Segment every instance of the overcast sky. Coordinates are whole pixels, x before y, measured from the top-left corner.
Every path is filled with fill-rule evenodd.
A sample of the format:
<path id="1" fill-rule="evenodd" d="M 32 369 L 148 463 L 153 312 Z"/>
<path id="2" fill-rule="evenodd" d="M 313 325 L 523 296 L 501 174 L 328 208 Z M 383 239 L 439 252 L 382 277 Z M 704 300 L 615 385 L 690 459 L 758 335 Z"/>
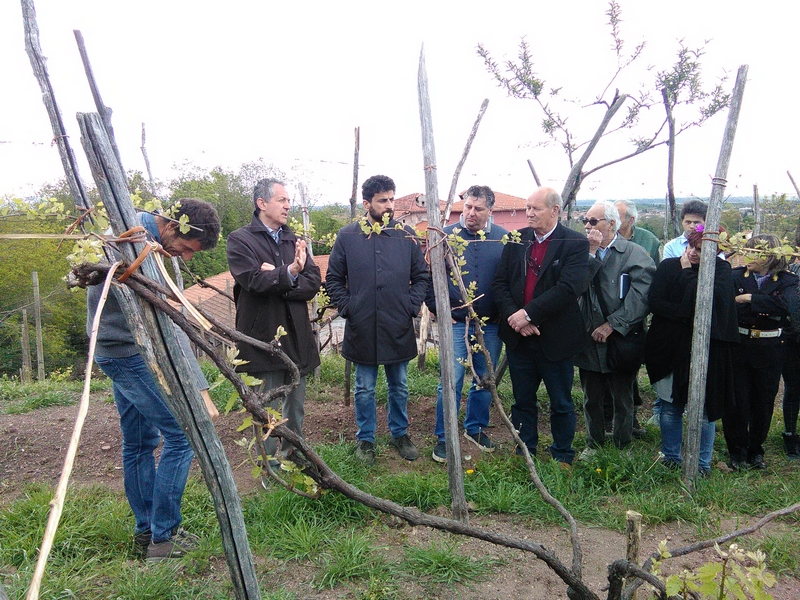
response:
<path id="1" fill-rule="evenodd" d="M 325 202 L 347 202 L 351 189 L 354 126 L 361 126 L 360 182 L 378 172 L 395 178 L 398 195 L 424 190 L 416 80 L 420 48 L 424 42 L 432 104 L 440 196 L 444 197 L 482 99 L 490 98 L 489 107 L 458 185 L 462 189 L 475 183 L 524 198 L 536 187 L 525 160 L 531 158 L 544 182 L 560 190 L 569 167 L 560 147 L 544 144 L 540 112 L 533 101 L 510 99 L 492 82 L 474 48 L 484 42 L 498 62 L 515 56 L 521 35 L 530 43 L 538 75 L 574 104 L 566 108 L 578 142 L 590 138 L 603 114 L 602 107 L 581 108 L 600 94 L 617 68 L 605 12 L 608 4 L 599 0 L 460 2 L 405 1 L 401 2 L 258 2 L 243 0 L 208 3 L 171 0 L 37 0 L 36 5 L 43 49 L 60 107 L 86 181 L 92 180 L 80 144 L 75 112 L 95 110 L 71 30 L 81 29 L 105 103 L 114 109 L 113 122 L 125 168 L 145 170 L 140 148 L 141 122 L 146 123 L 148 151 L 156 179 L 168 180 L 182 164 L 236 169 L 241 163 L 263 158 L 303 181 Z M 612 85 L 622 92 L 636 94 L 642 85 L 652 89 L 656 71 L 673 64 L 680 38 L 689 47 L 705 46 L 703 80 L 708 88 L 727 71 L 730 91 L 739 65 L 749 64 L 749 76 L 729 173 L 728 194 L 748 197 L 757 183 L 762 194 L 793 191 L 786 170 L 800 180 L 800 137 L 797 26 L 800 9 L 793 2 L 727 0 L 674 0 L 668 3 L 622 0 L 624 53 L 646 40 L 643 57 Z M 0 194 L 27 195 L 42 184 L 63 177 L 49 122 L 25 51 L 20 2 L 0 2 Z M 600 172 L 584 184 L 578 198 L 663 197 L 666 189 L 666 148 L 662 147 Z M 698 129 L 677 139 L 676 193 L 681 196 L 709 196 L 728 110 Z M 631 134 L 601 142 L 589 167 L 627 153 Z M 657 105 L 643 116 L 653 125 L 662 118 L 663 106 Z M 692 119 L 693 113 L 688 108 L 677 114 L 679 122 Z M 652 125 L 636 135 L 651 135 Z"/>

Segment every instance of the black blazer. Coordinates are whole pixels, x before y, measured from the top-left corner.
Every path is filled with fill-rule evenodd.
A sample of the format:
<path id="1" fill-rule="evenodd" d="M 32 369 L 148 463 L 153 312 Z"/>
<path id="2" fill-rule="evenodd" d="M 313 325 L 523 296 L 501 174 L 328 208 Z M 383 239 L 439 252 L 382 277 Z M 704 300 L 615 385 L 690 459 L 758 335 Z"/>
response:
<path id="1" fill-rule="evenodd" d="M 586 338 L 577 300 L 585 289 L 589 267 L 589 243 L 585 235 L 567 228 L 559 223 L 552 234 L 539 274 L 532 301 L 523 307 L 525 284 L 534 231 L 530 228 L 520 229 L 521 243 L 509 242 L 504 248 L 493 282 L 493 294 L 500 313 L 499 335 L 509 349 L 513 350 L 523 338 L 508 325 L 507 320 L 510 315 L 523 308 L 540 331 L 539 341 L 546 359 L 554 361 L 572 357 L 583 348 Z"/>

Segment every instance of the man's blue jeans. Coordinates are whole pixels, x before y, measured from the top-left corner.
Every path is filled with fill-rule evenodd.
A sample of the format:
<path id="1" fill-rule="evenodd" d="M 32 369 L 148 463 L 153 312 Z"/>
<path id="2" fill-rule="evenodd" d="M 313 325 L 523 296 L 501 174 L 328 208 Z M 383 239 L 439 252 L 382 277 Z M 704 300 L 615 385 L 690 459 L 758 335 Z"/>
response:
<path id="1" fill-rule="evenodd" d="M 378 365 L 366 365 L 355 363 L 355 378 L 354 405 L 356 422 L 358 429 L 355 437 L 360 441 L 375 442 L 376 420 L 376 407 L 375 392 L 378 369 Z M 390 433 L 393 438 L 398 438 L 406 434 L 408 426 L 407 403 L 408 399 L 407 376 L 408 361 L 384 366 L 388 387 L 388 425 Z"/>
<path id="2" fill-rule="evenodd" d="M 572 444 L 574 438 L 577 418 L 571 393 L 574 376 L 573 358 L 550 362 L 544 355 L 538 341 L 525 339 L 521 341 L 514 350 L 507 349 L 508 365 L 515 400 L 511 410 L 511 418 L 514 425 L 519 431 L 519 436 L 531 453 L 535 454 L 538 443 L 538 407 L 536 393 L 543 380 L 550 399 L 551 419 L 551 431 L 554 442 L 550 449 L 551 455 L 559 462 L 572 463 L 575 453 Z"/>
<path id="3" fill-rule="evenodd" d="M 480 389 L 476 387 L 476 382 L 488 372 L 483 352 L 473 352 L 472 361 L 474 372 L 466 403 L 464 426 L 466 432 L 470 434 L 476 434 L 487 427 L 489 422 L 489 411 L 492 400 L 491 392 L 487 389 Z M 467 361 L 467 344 L 464 337 L 466 326 L 464 322 L 457 322 L 452 325 L 454 345 L 454 362 L 456 411 L 459 410 L 465 372 L 465 366 L 462 361 Z M 497 365 L 502 348 L 502 342 L 498 336 L 498 325 L 489 323 L 482 327 L 485 345 L 490 355 L 493 366 Z M 438 388 L 435 433 L 440 442 L 445 441 L 445 435 L 442 394 L 441 381 Z M 469 328 L 470 346 L 473 343 L 471 339 L 475 331 L 475 325 L 472 321 Z"/>
<path id="4" fill-rule="evenodd" d="M 112 381 L 115 400 L 118 409 L 122 434 L 123 475 L 126 495 L 136 520 L 135 534 L 151 529 L 154 543 L 170 539 L 172 530 L 182 522 L 180 507 L 193 453 L 185 434 L 169 410 L 141 356 L 137 355 L 124 358 L 95 357 L 96 363 Z M 164 441 L 157 469 L 154 453 L 162 436 Z"/>
<path id="5" fill-rule="evenodd" d="M 682 438 L 684 406 L 677 406 L 672 402 L 663 400 L 661 405 L 660 424 L 662 439 L 662 451 L 665 459 L 678 463 L 682 463 Z M 705 471 L 710 470 L 715 436 L 715 422 L 708 422 L 707 415 L 704 411 L 702 424 L 699 457 L 699 468 Z"/>

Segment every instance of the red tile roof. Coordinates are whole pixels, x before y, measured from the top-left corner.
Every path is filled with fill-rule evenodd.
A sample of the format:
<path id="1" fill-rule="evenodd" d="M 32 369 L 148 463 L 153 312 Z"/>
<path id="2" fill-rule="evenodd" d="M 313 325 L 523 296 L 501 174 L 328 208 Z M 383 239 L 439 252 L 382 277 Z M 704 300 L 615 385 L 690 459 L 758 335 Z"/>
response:
<path id="1" fill-rule="evenodd" d="M 199 284 L 195 284 L 184 290 L 184 296 L 192 303 L 201 307 L 223 324 L 233 327 L 235 322 L 235 308 L 233 301 L 219 293 L 215 289 L 204 287 Z M 228 291 L 232 296 L 234 283 L 230 270 L 204 279 L 207 283 L 223 291 Z M 328 265 L 329 255 L 314 256 L 314 263 L 320 268 L 322 281 L 325 280 Z"/>
<path id="2" fill-rule="evenodd" d="M 526 199 L 499 192 L 495 192 L 495 204 L 493 210 L 494 212 L 505 211 L 512 211 L 525 210 Z M 461 213 L 463 209 L 463 200 L 458 199 L 454 202 L 451 213 Z M 462 194 L 466 192 L 465 189 Z"/>
<path id="3" fill-rule="evenodd" d="M 400 197 L 395 199 L 394 206 L 395 218 L 398 219 L 408 214 L 417 213 L 426 213 L 426 206 L 419 206 L 418 199 L 422 194 L 417 192 Z M 516 211 L 525 209 L 526 199 L 499 192 L 495 192 L 495 200 L 494 211 Z M 457 199 L 455 200 L 450 213 L 461 213 L 463 209 L 463 200 Z M 445 204 L 445 200 L 440 200 L 440 208 L 444 208 Z M 466 189 L 460 193 L 466 193 Z"/>

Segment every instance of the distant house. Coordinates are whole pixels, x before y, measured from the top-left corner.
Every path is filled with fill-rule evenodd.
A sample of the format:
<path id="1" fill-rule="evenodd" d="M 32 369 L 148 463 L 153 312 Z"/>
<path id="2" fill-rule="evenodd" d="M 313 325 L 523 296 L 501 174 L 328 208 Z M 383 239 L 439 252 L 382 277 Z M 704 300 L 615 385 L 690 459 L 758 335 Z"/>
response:
<path id="1" fill-rule="evenodd" d="M 200 284 L 193 285 L 185 289 L 183 294 L 192 304 L 202 309 L 217 321 L 223 325 L 234 328 L 236 309 L 233 301 L 224 294 L 219 293 L 217 289 L 232 296 L 235 282 L 229 270 L 205 279 L 206 284 L 213 287 L 207 287 Z M 327 272 L 329 255 L 314 256 L 314 261 L 320 269 L 323 283 Z M 219 338 L 207 334 L 207 340 L 215 347 L 220 346 Z M 169 302 L 175 306 L 176 302 Z"/>
<path id="2" fill-rule="evenodd" d="M 526 199 L 495 191 L 495 204 L 492 217 L 493 222 L 509 230 L 520 229 L 527 226 L 527 219 L 525 211 Z M 427 217 L 426 196 L 419 192 L 396 198 L 394 204 L 394 218 L 420 231 L 425 231 L 427 227 Z M 463 201 L 459 199 L 452 206 L 448 224 L 458 223 L 463 209 Z M 440 210 L 444 209 L 446 202 L 440 200 Z"/>

